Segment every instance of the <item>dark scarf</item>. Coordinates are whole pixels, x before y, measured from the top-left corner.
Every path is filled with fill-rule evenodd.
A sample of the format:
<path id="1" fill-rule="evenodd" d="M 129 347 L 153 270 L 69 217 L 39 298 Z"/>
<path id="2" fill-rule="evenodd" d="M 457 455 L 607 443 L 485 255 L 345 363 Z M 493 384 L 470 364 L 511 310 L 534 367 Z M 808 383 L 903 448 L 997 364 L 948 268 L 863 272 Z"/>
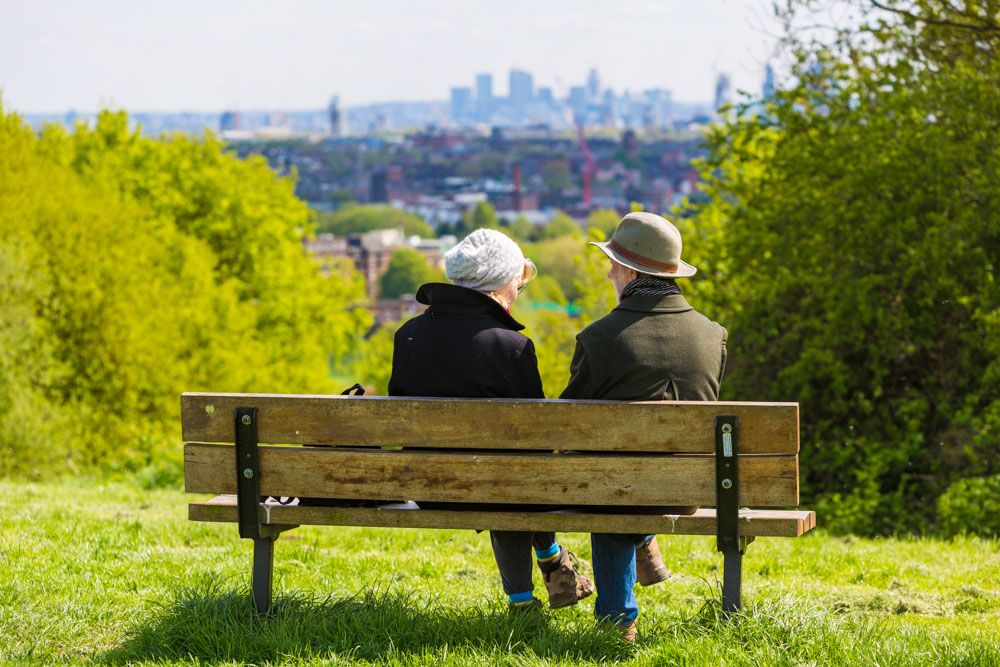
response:
<path id="1" fill-rule="evenodd" d="M 638 295 L 668 296 L 681 294 L 681 290 L 673 278 L 660 277 L 641 274 L 637 278 L 627 284 L 624 288 L 621 295 L 620 300 L 623 300 L 631 296 Z"/>

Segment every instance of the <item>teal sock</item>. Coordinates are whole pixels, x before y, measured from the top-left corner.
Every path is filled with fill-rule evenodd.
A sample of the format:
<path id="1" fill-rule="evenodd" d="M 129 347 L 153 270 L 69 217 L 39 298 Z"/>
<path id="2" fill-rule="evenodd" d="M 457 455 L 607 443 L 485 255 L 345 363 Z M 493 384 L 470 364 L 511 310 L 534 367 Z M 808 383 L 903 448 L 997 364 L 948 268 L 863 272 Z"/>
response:
<path id="1" fill-rule="evenodd" d="M 532 603 L 533 599 L 533 591 L 530 590 L 525 592 L 517 593 L 509 595 L 509 604 L 514 607 L 526 606 Z"/>
<path id="2" fill-rule="evenodd" d="M 540 565 L 553 560 L 558 556 L 561 550 L 560 545 L 555 541 L 550 547 L 543 549 L 534 549 L 535 556 Z"/>

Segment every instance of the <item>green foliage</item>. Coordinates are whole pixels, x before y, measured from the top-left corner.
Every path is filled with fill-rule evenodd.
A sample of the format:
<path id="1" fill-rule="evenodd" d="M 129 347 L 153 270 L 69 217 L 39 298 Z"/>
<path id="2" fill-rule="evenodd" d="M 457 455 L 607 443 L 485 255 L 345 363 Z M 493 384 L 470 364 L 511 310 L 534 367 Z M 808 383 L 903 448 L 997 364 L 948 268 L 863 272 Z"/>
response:
<path id="1" fill-rule="evenodd" d="M 583 234 L 580 227 L 573 218 L 561 211 L 557 211 L 553 218 L 541 229 L 541 239 L 546 240 L 564 237 L 580 238 Z"/>
<path id="2" fill-rule="evenodd" d="M 802 404 L 804 490 L 807 498 L 824 497 L 838 528 L 871 533 L 926 529 L 937 497 L 957 478 L 995 474 L 1000 405 L 1000 296 L 995 273 L 1000 254 L 1000 139 L 998 82 L 1000 73 L 994 2 L 969 6 L 960 13 L 941 2 L 888 3 L 933 21 L 870 17 L 858 33 L 842 32 L 829 44 L 801 41 L 788 34 L 795 58 L 794 79 L 759 112 L 750 106 L 708 135 L 711 153 L 700 169 L 709 202 L 694 209 L 694 218 L 682 222 L 686 257 L 701 270 L 690 291 L 696 305 L 730 328 L 730 363 L 723 396 L 730 399 L 797 400 Z M 978 42 L 960 23 L 994 25 Z M 799 3 L 791 3 L 790 27 Z"/>
<path id="3" fill-rule="evenodd" d="M 587 227 L 599 229 L 603 234 L 605 238 L 610 238 L 622 218 L 617 211 L 610 209 L 596 209 L 590 213 L 587 222 Z"/>
<path id="4" fill-rule="evenodd" d="M 346 203 L 339 210 L 332 212 L 320 212 L 318 216 L 317 233 L 330 233 L 342 236 L 383 229 L 402 229 L 405 235 L 432 239 L 435 235 L 433 230 L 423 218 L 388 205 L 376 204 L 360 204 Z"/>
<path id="5" fill-rule="evenodd" d="M 513 239 L 519 242 L 525 242 L 530 241 L 534 232 L 534 227 L 530 221 L 523 215 L 518 215 L 506 230 Z"/>
<path id="6" fill-rule="evenodd" d="M 582 329 L 608 313 L 618 305 L 617 295 L 608 275 L 610 260 L 603 253 L 593 246 L 582 244 L 582 251 L 573 256 L 573 262 L 577 269 L 574 284 L 575 291 L 580 295 L 575 304 L 582 310 L 577 322 L 578 329 Z M 605 240 L 604 234 L 598 228 L 591 228 L 588 233 L 588 242 L 601 242 Z"/>
<path id="7" fill-rule="evenodd" d="M 359 340 L 342 364 L 342 372 L 349 380 L 349 384 L 358 382 L 376 395 L 388 395 L 388 382 L 391 375 L 392 366 L 394 334 L 402 322 L 386 322 L 363 339 Z"/>
<path id="8" fill-rule="evenodd" d="M 1000 537 L 1000 474 L 987 477 L 960 479 L 949 486 L 947 490 L 938 498 L 937 505 L 939 519 L 942 531 L 947 535 L 972 534 L 995 538 Z"/>
<path id="9" fill-rule="evenodd" d="M 102 113 L 93 129 L 80 125 L 74 135 L 50 126 L 39 139 L 15 115 L 0 111 L 0 324 L 0 383 L 8 400 L 0 401 L 0 442 L 5 474 L 38 476 L 68 474 L 82 469 L 135 470 L 163 460 L 178 461 L 178 394 L 185 390 L 321 392 L 330 389 L 328 358 L 341 356 L 370 320 L 365 311 L 351 307 L 364 293 L 357 274 L 327 280 L 304 251 L 301 239 L 310 229 L 310 211 L 292 195 L 292 181 L 275 176 L 262 159 L 240 160 L 224 152 L 221 144 L 210 137 L 197 141 L 179 136 L 157 142 L 130 131 L 124 113 Z"/>
<path id="10" fill-rule="evenodd" d="M 444 278 L 442 271 L 430 265 L 424 255 L 416 249 L 408 247 L 401 247 L 393 252 L 387 270 L 379 279 L 380 293 L 383 298 L 397 298 L 405 294 L 415 294 L 419 286 L 427 282 L 439 281 Z"/>
<path id="11" fill-rule="evenodd" d="M 469 210 L 464 214 L 462 222 L 457 231 L 458 236 L 463 237 L 478 229 L 488 229 L 499 230 L 501 227 L 494 206 L 487 201 L 477 202 L 476 206 Z"/>

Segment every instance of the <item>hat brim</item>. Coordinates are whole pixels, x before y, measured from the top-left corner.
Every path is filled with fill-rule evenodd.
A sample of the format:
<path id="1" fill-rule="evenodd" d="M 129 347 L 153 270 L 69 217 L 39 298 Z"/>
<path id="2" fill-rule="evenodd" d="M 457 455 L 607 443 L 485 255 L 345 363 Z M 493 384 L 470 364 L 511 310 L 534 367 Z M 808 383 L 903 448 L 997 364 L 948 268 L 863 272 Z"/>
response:
<path id="1" fill-rule="evenodd" d="M 697 269 L 691 265 L 682 260 L 678 260 L 678 269 L 674 272 L 667 272 L 662 270 L 647 266 L 624 257 L 613 250 L 610 246 L 610 242 L 589 242 L 589 244 L 597 247 L 612 260 L 626 267 L 641 273 L 659 277 L 678 278 L 684 278 L 693 276 L 697 273 Z"/>

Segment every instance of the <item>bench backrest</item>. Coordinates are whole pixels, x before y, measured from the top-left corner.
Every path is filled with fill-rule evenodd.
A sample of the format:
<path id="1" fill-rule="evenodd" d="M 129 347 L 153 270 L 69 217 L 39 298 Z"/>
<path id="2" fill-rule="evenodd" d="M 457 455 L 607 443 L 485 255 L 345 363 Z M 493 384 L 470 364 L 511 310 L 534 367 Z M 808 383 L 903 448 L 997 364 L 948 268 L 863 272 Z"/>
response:
<path id="1" fill-rule="evenodd" d="M 798 505 L 799 428 L 797 403 L 576 401 L 529 399 L 458 399 L 197 393 L 182 395 L 182 428 L 185 444 L 185 487 L 192 493 L 236 493 L 234 410 L 238 408 L 256 408 L 257 442 L 278 445 L 359 445 L 407 449 L 403 450 L 272 446 L 259 447 L 259 488 L 262 495 L 459 502 L 536 503 L 576 505 L 715 505 L 716 416 L 731 415 L 738 418 L 739 501 L 742 506 L 769 507 Z M 552 454 L 554 449 L 572 450 L 573 454 Z"/>

